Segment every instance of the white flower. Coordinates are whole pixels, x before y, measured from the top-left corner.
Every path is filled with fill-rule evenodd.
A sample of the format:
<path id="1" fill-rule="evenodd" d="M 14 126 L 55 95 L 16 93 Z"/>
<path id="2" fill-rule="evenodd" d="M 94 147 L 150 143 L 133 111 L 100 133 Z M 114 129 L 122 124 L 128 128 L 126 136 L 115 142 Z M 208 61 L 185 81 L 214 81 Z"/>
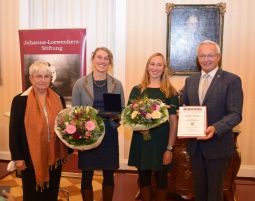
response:
<path id="1" fill-rule="evenodd" d="M 131 119 L 133 119 L 140 113 L 137 111 L 133 111 L 131 115 Z"/>
<path id="2" fill-rule="evenodd" d="M 86 110 L 87 115 L 89 113 L 90 109 L 90 107 L 86 107 L 85 112 Z"/>
<path id="3" fill-rule="evenodd" d="M 157 119 L 161 118 L 162 114 L 157 110 L 153 111 L 151 115 L 152 119 Z"/>

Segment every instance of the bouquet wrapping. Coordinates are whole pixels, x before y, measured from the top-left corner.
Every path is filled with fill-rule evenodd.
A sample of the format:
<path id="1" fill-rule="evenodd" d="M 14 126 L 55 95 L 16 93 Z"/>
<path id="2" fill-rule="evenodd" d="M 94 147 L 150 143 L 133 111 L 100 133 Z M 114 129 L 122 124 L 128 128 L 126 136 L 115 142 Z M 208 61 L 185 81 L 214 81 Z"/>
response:
<path id="1" fill-rule="evenodd" d="M 149 129 L 156 127 L 169 120 L 168 106 L 158 99 L 152 99 L 145 97 L 143 97 L 136 100 L 132 100 L 130 104 L 123 109 L 121 116 L 121 123 L 126 127 L 128 127 L 135 131 L 139 131 L 143 134 L 144 140 L 149 140 L 151 137 L 149 133 Z"/>
<path id="2" fill-rule="evenodd" d="M 57 135 L 64 144 L 70 148 L 80 150 L 89 150 L 95 148 L 100 145 L 104 137 L 105 133 L 105 128 L 104 123 L 102 118 L 97 115 L 97 110 L 92 107 L 88 106 L 75 106 L 75 107 L 63 109 L 64 110 L 60 111 L 55 120 L 55 131 Z"/>

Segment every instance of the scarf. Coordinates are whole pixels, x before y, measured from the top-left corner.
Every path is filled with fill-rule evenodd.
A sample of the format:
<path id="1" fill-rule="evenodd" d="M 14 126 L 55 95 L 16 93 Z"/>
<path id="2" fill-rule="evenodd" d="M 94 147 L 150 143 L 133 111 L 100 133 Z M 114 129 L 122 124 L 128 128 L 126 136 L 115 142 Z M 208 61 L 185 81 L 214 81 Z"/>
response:
<path id="1" fill-rule="evenodd" d="M 56 168 L 59 163 L 65 162 L 66 158 L 68 154 L 67 148 L 56 136 L 54 129 L 55 119 L 57 115 L 63 108 L 61 101 L 58 95 L 52 90 L 48 88 L 45 102 L 46 110 L 47 108 L 48 124 L 44 113 L 43 108 L 38 99 L 36 92 L 32 89 L 28 95 L 24 121 L 25 125 L 26 135 L 29 149 L 35 173 L 37 191 L 39 188 L 42 192 L 45 186 L 48 187 L 49 185 L 49 170 L 52 168 Z"/>

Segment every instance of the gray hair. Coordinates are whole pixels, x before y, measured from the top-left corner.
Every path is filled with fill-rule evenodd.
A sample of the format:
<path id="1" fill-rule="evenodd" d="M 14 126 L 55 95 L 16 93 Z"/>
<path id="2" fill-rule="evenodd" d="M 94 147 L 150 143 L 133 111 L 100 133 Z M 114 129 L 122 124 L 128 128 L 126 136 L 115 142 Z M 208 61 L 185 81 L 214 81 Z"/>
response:
<path id="1" fill-rule="evenodd" d="M 29 75 L 34 75 L 36 73 L 43 73 L 47 74 L 52 75 L 52 73 L 50 69 L 50 64 L 48 62 L 44 61 L 36 60 L 38 61 L 36 61 L 30 65 L 29 71 Z"/>
<path id="2" fill-rule="evenodd" d="M 220 56 L 221 52 L 219 45 L 215 42 L 210 40 L 205 40 L 201 42 L 200 42 L 197 48 L 197 52 L 198 54 L 198 49 L 201 45 L 206 44 L 210 44 L 215 45 L 217 53 L 218 54 L 219 54 Z"/>

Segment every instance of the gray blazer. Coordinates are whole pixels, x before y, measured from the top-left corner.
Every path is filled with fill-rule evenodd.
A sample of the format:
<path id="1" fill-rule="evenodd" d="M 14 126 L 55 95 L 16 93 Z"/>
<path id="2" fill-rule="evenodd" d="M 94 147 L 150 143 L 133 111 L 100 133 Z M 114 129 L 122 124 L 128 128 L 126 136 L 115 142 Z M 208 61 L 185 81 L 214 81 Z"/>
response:
<path id="1" fill-rule="evenodd" d="M 189 140 L 187 146 L 187 150 L 190 155 L 194 155 L 198 142 L 200 145 L 201 151 L 206 158 L 214 159 L 221 158 L 231 157 L 234 152 L 234 137 L 232 129 L 242 120 L 243 94 L 241 80 L 237 75 L 219 69 L 215 75 L 206 94 L 202 105 L 207 107 L 207 114 L 208 126 L 213 125 L 216 129 L 216 135 L 213 136 L 213 138 L 205 141 L 198 141 L 194 139 Z M 186 105 L 200 105 L 199 100 L 198 90 L 201 73 L 198 73 L 186 79 L 183 94 L 183 103 Z"/>
<path id="2" fill-rule="evenodd" d="M 92 73 L 91 73 L 86 76 L 79 79 L 78 79 L 74 85 L 72 92 L 72 105 L 75 106 L 85 106 L 83 105 L 92 106 L 93 104 L 94 97 L 93 88 L 93 82 Z M 108 74 L 107 77 L 107 87 L 108 93 L 112 93 L 121 94 L 122 107 L 124 107 L 125 106 L 124 93 L 123 87 L 121 82 Z"/>

